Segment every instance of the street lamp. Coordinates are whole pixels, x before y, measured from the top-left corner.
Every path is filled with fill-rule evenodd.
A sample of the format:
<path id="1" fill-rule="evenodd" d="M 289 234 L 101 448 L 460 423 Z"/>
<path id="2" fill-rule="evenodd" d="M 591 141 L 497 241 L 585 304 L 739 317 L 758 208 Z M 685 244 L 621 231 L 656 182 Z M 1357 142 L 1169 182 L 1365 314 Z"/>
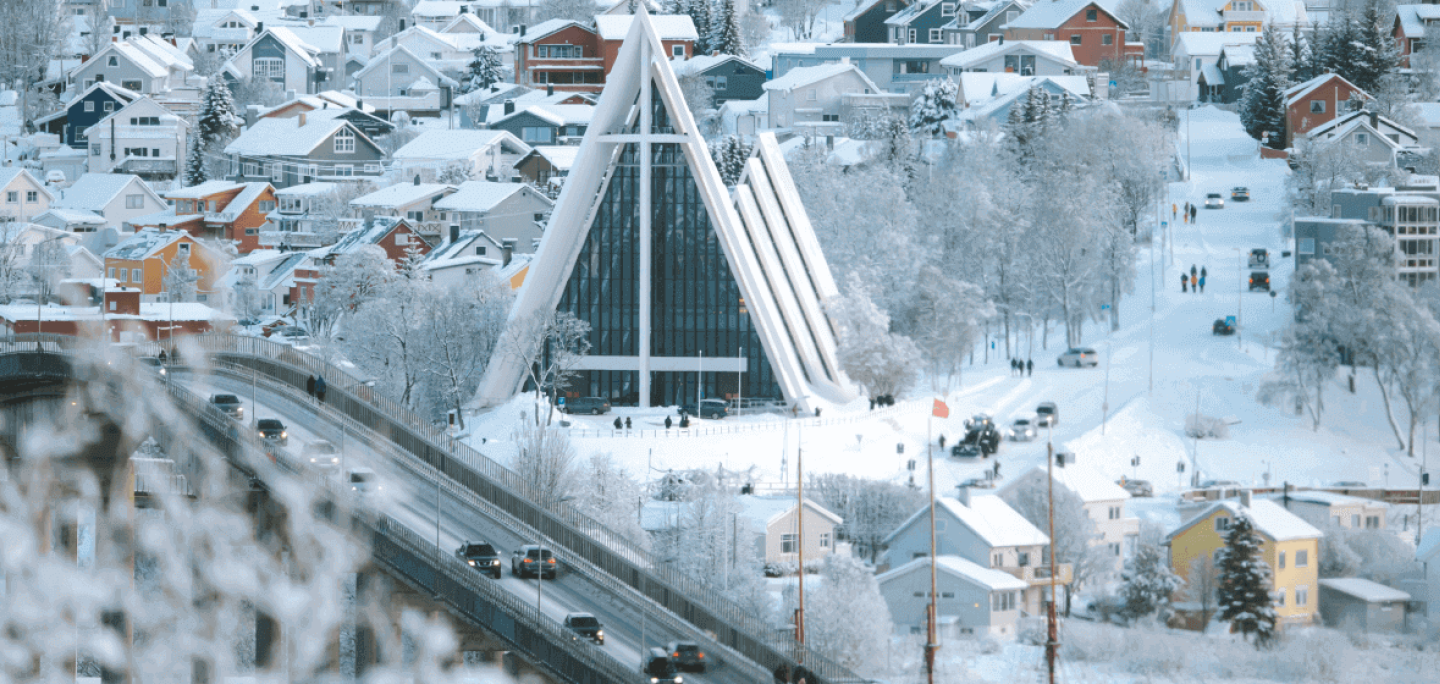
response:
<path id="1" fill-rule="evenodd" d="M 1240 247 L 1233 248 L 1237 253 L 1237 268 L 1239 275 L 1239 286 L 1237 292 L 1237 322 L 1236 329 L 1238 346 L 1243 352 L 1243 295 L 1246 288 L 1246 284 L 1244 270 L 1244 252 Z"/>

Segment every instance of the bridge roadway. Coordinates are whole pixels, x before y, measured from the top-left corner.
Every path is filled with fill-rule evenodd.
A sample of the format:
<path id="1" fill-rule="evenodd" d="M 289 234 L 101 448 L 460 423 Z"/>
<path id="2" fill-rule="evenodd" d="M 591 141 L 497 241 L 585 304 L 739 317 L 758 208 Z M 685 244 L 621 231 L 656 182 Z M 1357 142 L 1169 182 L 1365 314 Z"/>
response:
<path id="1" fill-rule="evenodd" d="M 342 447 L 342 462 L 334 476 L 339 479 L 346 469 L 363 466 L 375 470 L 382 489 L 373 496 L 376 508 L 402 523 L 430 545 L 438 542 L 438 554 L 452 554 L 462 542 L 483 540 L 492 543 L 502 556 L 503 575 L 496 583 L 522 600 L 538 603 L 541 612 L 559 622 L 570 612 L 593 612 L 603 622 L 606 638 L 602 650 L 639 676 L 642 647 L 664 647 L 670 640 L 694 640 L 693 633 L 681 633 L 650 622 L 625 601 L 578 572 L 566 571 L 565 554 L 560 554 L 562 570 L 558 579 L 540 582 L 510 575 L 508 553 L 521 545 L 541 542 L 520 533 L 513 521 L 502 520 L 503 515 L 489 515 L 461 497 L 465 492 L 437 486 L 433 470 L 418 468 L 406 460 L 382 451 L 373 436 L 363 437 L 337 424 L 302 394 L 296 395 L 256 378 L 253 383 L 226 372 L 204 376 L 176 369 L 170 379 L 205 399 L 216 393 L 235 393 L 245 406 L 245 424 L 250 425 L 259 418 L 280 418 L 289 432 L 288 451 L 299 456 L 305 445 L 322 439 Z M 735 662 L 708 648 L 706 657 L 717 661 L 706 674 L 685 674 L 686 681 L 698 684 L 762 684 L 770 678 L 751 663 Z"/>

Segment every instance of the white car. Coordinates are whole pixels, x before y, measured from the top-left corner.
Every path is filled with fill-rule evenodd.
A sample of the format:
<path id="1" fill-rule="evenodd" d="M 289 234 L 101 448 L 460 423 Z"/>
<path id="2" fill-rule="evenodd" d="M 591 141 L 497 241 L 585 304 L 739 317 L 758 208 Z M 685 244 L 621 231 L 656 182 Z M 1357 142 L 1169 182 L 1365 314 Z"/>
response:
<path id="1" fill-rule="evenodd" d="M 1036 421 L 1032 418 L 1019 418 L 1014 421 L 1010 428 L 1010 439 L 1013 441 L 1029 441 L 1037 438 L 1037 432 Z"/>
<path id="2" fill-rule="evenodd" d="M 384 489 L 379 483 L 375 471 L 369 468 L 362 467 L 348 470 L 348 480 L 352 490 L 362 495 L 366 495 Z"/>
<path id="3" fill-rule="evenodd" d="M 1222 209 L 1224 206 L 1224 199 L 1220 193 L 1208 193 L 1204 205 L 1205 209 Z"/>
<path id="4" fill-rule="evenodd" d="M 329 475 L 339 470 L 340 460 L 338 450 L 334 444 L 325 440 L 316 440 L 305 445 L 302 451 L 302 456 L 308 459 L 309 466 L 323 473 Z"/>
<path id="5" fill-rule="evenodd" d="M 1094 348 L 1071 348 L 1057 358 L 1057 362 L 1060 367 L 1071 366 L 1078 368 L 1085 366 L 1093 367 L 1098 366 L 1099 361 L 1098 354 Z"/>

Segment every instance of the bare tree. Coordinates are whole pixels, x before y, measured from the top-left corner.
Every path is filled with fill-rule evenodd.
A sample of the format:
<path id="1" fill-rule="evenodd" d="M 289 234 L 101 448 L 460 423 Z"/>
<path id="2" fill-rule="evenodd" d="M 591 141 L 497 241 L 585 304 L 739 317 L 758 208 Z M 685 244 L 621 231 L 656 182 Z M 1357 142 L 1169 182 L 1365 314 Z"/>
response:
<path id="1" fill-rule="evenodd" d="M 545 418 L 541 418 L 538 406 L 535 418 L 537 424 L 549 425 L 553 416 L 553 405 L 559 392 L 567 387 L 569 378 L 573 376 L 580 360 L 590 349 L 590 325 L 567 312 L 544 310 L 511 321 L 503 336 L 501 348 L 525 368 L 528 383 L 537 392 L 537 405 L 540 396 L 546 396 Z"/>
<path id="2" fill-rule="evenodd" d="M 420 342 L 425 377 L 438 404 L 454 411 L 460 428 L 464 429 L 463 402 L 473 394 L 498 345 L 513 298 L 509 284 L 487 272 L 450 288 L 432 287 L 425 297 L 426 311 L 417 336 Z"/>
<path id="3" fill-rule="evenodd" d="M 533 502 L 542 507 L 553 509 L 571 498 L 577 486 L 576 456 L 566 431 L 556 427 L 525 422 L 518 427 L 514 436 L 518 449 L 512 468 L 520 478 L 532 487 Z"/>
<path id="4" fill-rule="evenodd" d="M 1104 574 L 1114 563 L 1106 556 L 1104 547 L 1094 543 L 1100 536 L 1080 497 L 1064 486 L 1054 486 L 1053 490 L 1054 532 L 1050 547 L 1058 562 L 1072 564 L 1072 582 L 1065 587 L 1065 613 L 1069 615 L 1073 593 L 1084 589 L 1088 581 Z M 1008 491 L 1001 497 L 1031 523 L 1041 529 L 1048 529 L 1050 500 L 1048 494 L 1050 489 L 1042 477 Z"/>
<path id="5" fill-rule="evenodd" d="M 39 303 L 49 303 L 59 289 L 59 283 L 71 274 L 71 264 L 67 247 L 60 238 L 50 238 L 37 243 L 33 247 L 25 270 L 29 275 Z"/>
<path id="6" fill-rule="evenodd" d="M 809 477 L 806 485 L 807 493 L 823 506 L 840 516 L 844 521 L 837 529 L 837 534 L 854 544 L 858 552 L 869 558 L 871 564 L 877 560 L 885 538 L 923 504 L 924 498 L 919 490 L 880 480 L 871 480 L 844 474 L 824 474 Z"/>
<path id="7" fill-rule="evenodd" d="M 1181 595 L 1186 600 L 1199 606 L 1203 625 L 1207 625 L 1217 610 L 1216 595 L 1219 584 L 1219 572 L 1212 557 L 1206 554 L 1201 554 L 1190 562 L 1184 587 L 1181 591 Z"/>
<path id="8" fill-rule="evenodd" d="M 163 280 L 163 284 L 167 295 L 167 301 L 174 302 L 190 302 L 195 301 L 197 294 L 196 284 L 199 280 L 199 274 L 197 270 L 191 267 L 190 260 L 191 256 L 188 250 L 177 251 L 176 256 L 168 263 Z"/>

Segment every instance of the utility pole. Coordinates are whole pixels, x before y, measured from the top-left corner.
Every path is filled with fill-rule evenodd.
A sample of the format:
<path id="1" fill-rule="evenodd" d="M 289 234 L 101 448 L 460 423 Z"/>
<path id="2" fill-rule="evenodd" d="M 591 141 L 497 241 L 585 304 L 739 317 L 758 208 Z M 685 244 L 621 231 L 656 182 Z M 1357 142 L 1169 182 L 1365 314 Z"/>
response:
<path id="1" fill-rule="evenodd" d="M 805 639 L 804 618 L 805 614 L 804 563 L 804 547 L 803 524 L 804 503 L 803 492 L 803 446 L 797 443 L 797 540 L 798 562 L 798 608 L 796 616 L 796 636 L 799 647 L 797 657 L 797 663 L 804 663 L 805 647 Z"/>
<path id="2" fill-rule="evenodd" d="M 1048 426 L 1049 434 L 1047 441 L 1047 512 L 1050 540 L 1049 558 L 1050 562 L 1050 599 L 1047 612 L 1047 627 L 1046 658 L 1049 684 L 1054 684 L 1056 680 L 1056 664 L 1059 646 L 1056 610 L 1056 566 L 1054 542 L 1053 472 L 1054 464 L 1053 435 L 1053 423 Z"/>
<path id="3" fill-rule="evenodd" d="M 927 641 L 925 651 L 925 661 L 928 684 L 935 684 L 935 658 L 938 647 L 937 618 L 937 546 L 935 512 L 935 481 L 933 463 L 933 446 L 931 436 L 932 418 L 927 416 L 927 458 L 929 498 L 930 538 L 930 600 L 927 609 Z"/>

